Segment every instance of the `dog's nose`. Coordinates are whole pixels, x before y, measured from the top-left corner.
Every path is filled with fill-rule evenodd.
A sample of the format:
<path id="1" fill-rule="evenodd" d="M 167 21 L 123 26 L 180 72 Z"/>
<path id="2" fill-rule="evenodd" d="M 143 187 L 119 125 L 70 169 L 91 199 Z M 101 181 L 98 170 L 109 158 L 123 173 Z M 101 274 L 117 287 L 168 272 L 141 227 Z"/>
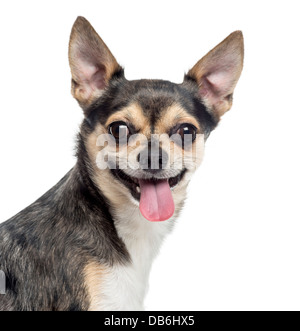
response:
<path id="1" fill-rule="evenodd" d="M 160 171 L 165 168 L 168 162 L 168 155 L 160 146 L 158 150 L 154 150 L 150 148 L 142 150 L 137 156 L 137 160 L 143 170 L 152 173 L 156 173 Z"/>

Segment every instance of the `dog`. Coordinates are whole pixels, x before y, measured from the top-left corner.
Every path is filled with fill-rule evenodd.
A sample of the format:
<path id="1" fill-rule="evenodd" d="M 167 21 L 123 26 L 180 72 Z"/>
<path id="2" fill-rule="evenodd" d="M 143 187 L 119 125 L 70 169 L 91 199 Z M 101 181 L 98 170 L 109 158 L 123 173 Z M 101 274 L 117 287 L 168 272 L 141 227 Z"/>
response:
<path id="1" fill-rule="evenodd" d="M 161 80 L 142 80 L 130 81 L 125 78 L 124 71 L 109 49 L 86 19 L 79 16 L 72 27 L 69 46 L 69 60 L 72 78 L 72 94 L 83 110 L 84 116 L 77 142 L 77 162 L 73 169 L 57 184 L 38 200 L 15 216 L 0 225 L 0 269 L 5 278 L 5 294 L 0 294 L 0 311 L 84 311 L 107 310 L 144 310 L 143 302 L 148 286 L 148 280 L 152 262 L 157 255 L 163 240 L 172 230 L 186 198 L 186 190 L 191 177 L 201 163 L 205 142 L 209 135 L 216 127 L 222 115 L 231 108 L 234 89 L 242 72 L 244 52 L 243 36 L 241 31 L 235 31 L 200 60 L 185 75 L 182 84 Z"/>

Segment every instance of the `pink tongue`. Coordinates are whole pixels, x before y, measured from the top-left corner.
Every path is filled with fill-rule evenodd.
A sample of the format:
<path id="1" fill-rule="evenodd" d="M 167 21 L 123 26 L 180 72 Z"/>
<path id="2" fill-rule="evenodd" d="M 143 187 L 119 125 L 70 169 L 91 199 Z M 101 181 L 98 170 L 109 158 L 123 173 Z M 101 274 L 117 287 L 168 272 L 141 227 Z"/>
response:
<path id="1" fill-rule="evenodd" d="M 174 214 L 175 208 L 171 190 L 169 185 L 168 180 L 161 180 L 156 182 L 143 180 L 139 181 L 141 191 L 141 195 L 139 207 L 141 212 L 144 217 L 150 221 L 154 222 L 159 221 L 164 221 L 170 218 Z"/>

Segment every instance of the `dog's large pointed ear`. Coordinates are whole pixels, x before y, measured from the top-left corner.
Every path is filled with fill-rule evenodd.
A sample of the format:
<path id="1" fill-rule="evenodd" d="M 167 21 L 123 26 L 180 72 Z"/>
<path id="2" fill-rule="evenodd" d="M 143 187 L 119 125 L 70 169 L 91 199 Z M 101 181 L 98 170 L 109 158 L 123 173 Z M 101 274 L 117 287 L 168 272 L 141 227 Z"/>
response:
<path id="1" fill-rule="evenodd" d="M 233 91 L 241 74 L 243 66 L 244 48 L 243 36 L 241 31 L 236 31 L 231 34 L 222 42 L 213 49 L 205 56 L 187 73 L 186 78 L 191 78 L 196 81 L 199 87 L 199 92 L 202 99 L 209 108 L 213 111 L 215 116 L 219 118 L 227 111 L 231 108 Z"/>
<path id="2" fill-rule="evenodd" d="M 120 72 L 122 69 L 106 45 L 99 36 L 88 21 L 82 17 L 78 17 L 73 26 L 71 33 L 69 45 L 69 61 L 72 77 L 72 94 L 79 103 L 81 107 L 85 110 L 98 98 L 99 98 L 115 73 Z"/>

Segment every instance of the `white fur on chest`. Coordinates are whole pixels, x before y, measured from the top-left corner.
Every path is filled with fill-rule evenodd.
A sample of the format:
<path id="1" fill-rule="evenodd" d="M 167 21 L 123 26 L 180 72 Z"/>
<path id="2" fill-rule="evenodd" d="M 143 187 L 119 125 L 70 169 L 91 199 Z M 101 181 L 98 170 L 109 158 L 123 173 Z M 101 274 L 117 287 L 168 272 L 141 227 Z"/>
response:
<path id="1" fill-rule="evenodd" d="M 135 204 L 129 208 L 127 207 L 124 211 L 114 215 L 116 227 L 119 236 L 125 244 L 131 258 L 131 262 L 127 265 L 115 265 L 107 270 L 104 278 L 101 282 L 99 297 L 99 303 L 97 306 L 99 310 L 144 310 L 143 303 L 148 287 L 148 283 L 151 266 L 161 246 L 166 235 L 172 230 L 174 221 L 173 219 L 163 222 L 150 222 L 142 217 L 138 208 Z"/>

